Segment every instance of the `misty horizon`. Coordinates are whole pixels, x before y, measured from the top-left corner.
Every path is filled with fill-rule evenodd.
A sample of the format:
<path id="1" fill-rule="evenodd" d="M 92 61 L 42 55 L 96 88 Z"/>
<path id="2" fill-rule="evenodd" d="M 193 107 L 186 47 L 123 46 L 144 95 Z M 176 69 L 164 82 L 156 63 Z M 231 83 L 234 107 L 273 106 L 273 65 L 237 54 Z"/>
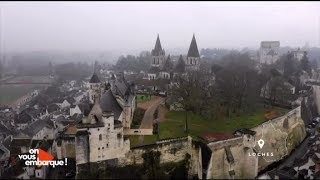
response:
<path id="1" fill-rule="evenodd" d="M 301 47 L 308 43 L 310 47 L 319 47 L 320 43 L 319 37 L 320 3 L 316 2 L 0 2 L 1 20 L 1 52 L 60 51 L 70 52 L 75 51 L 113 51 L 125 54 L 142 51 L 150 51 L 154 45 L 158 33 L 163 47 L 167 51 L 187 51 L 190 44 L 193 33 L 195 34 L 199 48 L 213 48 L 240 49 L 245 48 L 258 49 L 261 41 L 280 41 L 280 46 Z"/>

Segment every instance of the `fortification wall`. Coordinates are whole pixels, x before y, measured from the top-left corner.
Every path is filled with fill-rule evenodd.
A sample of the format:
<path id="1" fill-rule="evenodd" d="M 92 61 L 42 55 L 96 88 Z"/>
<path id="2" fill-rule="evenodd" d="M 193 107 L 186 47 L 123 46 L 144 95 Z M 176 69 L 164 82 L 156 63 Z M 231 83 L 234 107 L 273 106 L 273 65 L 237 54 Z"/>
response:
<path id="1" fill-rule="evenodd" d="M 257 132 L 255 136 L 256 140 L 263 139 L 265 142 L 263 149 L 264 152 L 273 152 L 274 156 L 267 158 L 259 158 L 259 162 L 258 169 L 259 171 L 263 169 L 272 163 L 276 161 L 280 160 L 285 156 L 289 154 L 295 147 L 301 143 L 306 136 L 305 126 L 304 122 L 301 117 L 301 105 L 289 112 L 283 116 L 277 118 L 266 122 L 252 129 Z M 258 150 L 260 149 L 256 143 L 255 149 Z"/>
<path id="2" fill-rule="evenodd" d="M 190 160 L 191 164 L 191 169 L 189 169 L 189 175 L 193 175 L 197 174 L 201 166 L 199 163 L 199 159 L 202 159 L 199 156 L 199 151 L 192 143 L 191 137 L 185 137 L 183 138 L 173 139 L 158 141 L 154 144 L 147 145 L 131 148 L 131 150 L 126 154 L 124 158 L 118 158 L 118 166 L 123 166 L 135 164 L 143 164 L 144 160 L 142 155 L 150 151 L 156 151 L 160 152 L 160 164 L 164 163 L 168 163 L 179 162 L 185 159 L 187 154 L 192 155 Z"/>
<path id="3" fill-rule="evenodd" d="M 301 107 L 299 106 L 283 116 L 266 122 L 252 129 L 254 131 L 256 131 L 256 135 L 251 138 L 247 135 L 226 140 L 209 143 L 208 146 L 212 151 L 210 161 L 207 172 L 207 179 L 218 178 L 252 178 L 256 177 L 257 173 L 272 163 L 281 159 L 292 151 L 295 146 L 296 146 L 305 138 L 306 134 L 304 126 L 304 122 L 301 118 Z M 258 139 L 263 139 L 265 143 L 262 149 L 257 144 Z M 270 156 L 253 156 L 255 153 L 262 153 L 267 154 L 268 152 Z"/>

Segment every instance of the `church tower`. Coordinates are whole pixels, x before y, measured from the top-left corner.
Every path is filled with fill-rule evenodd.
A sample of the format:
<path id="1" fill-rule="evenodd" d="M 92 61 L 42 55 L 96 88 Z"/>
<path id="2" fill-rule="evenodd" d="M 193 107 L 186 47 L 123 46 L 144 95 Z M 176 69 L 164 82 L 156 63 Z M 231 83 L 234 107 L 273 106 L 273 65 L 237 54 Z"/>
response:
<path id="1" fill-rule="evenodd" d="M 155 46 L 153 50 L 151 52 L 152 57 L 151 66 L 153 67 L 157 67 L 161 69 L 164 65 L 165 61 L 165 53 L 164 48 L 163 50 L 160 42 L 159 34 L 158 34 Z"/>
<path id="2" fill-rule="evenodd" d="M 94 104 L 97 98 L 100 98 L 101 92 L 101 82 L 100 80 L 96 74 L 97 73 L 93 73 L 93 74 L 89 82 L 90 89 L 89 90 L 89 99 L 91 104 Z"/>
<path id="3" fill-rule="evenodd" d="M 197 45 L 194 33 L 193 36 L 188 52 L 185 64 L 186 71 L 196 71 L 200 69 L 200 56 Z"/>

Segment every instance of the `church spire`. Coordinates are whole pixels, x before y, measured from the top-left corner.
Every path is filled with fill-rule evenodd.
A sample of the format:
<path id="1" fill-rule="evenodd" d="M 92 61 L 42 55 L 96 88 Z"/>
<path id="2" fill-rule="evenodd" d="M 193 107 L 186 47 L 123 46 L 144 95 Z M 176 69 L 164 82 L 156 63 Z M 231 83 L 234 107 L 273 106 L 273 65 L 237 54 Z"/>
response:
<path id="1" fill-rule="evenodd" d="M 155 46 L 153 50 L 152 51 L 152 55 L 155 56 L 159 56 L 163 54 L 163 50 L 161 44 L 159 36 L 159 35 L 158 33 Z"/>
<path id="2" fill-rule="evenodd" d="M 196 41 L 195 36 L 195 34 L 193 34 L 193 36 L 188 52 L 187 57 L 200 57 Z"/>

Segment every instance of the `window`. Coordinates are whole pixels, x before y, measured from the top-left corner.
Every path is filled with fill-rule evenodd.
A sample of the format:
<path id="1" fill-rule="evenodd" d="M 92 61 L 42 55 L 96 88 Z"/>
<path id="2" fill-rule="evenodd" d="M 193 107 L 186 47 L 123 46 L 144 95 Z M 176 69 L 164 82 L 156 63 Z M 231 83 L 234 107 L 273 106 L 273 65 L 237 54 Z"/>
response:
<path id="1" fill-rule="evenodd" d="M 108 148 L 108 144 L 106 144 L 106 148 Z"/>
<path id="2" fill-rule="evenodd" d="M 102 138 L 102 135 L 100 133 L 99 135 L 99 139 L 101 142 Z"/>
<path id="3" fill-rule="evenodd" d="M 100 150 L 100 147 L 97 149 Z"/>
<path id="4" fill-rule="evenodd" d="M 104 149 L 104 147 L 101 148 Z"/>

